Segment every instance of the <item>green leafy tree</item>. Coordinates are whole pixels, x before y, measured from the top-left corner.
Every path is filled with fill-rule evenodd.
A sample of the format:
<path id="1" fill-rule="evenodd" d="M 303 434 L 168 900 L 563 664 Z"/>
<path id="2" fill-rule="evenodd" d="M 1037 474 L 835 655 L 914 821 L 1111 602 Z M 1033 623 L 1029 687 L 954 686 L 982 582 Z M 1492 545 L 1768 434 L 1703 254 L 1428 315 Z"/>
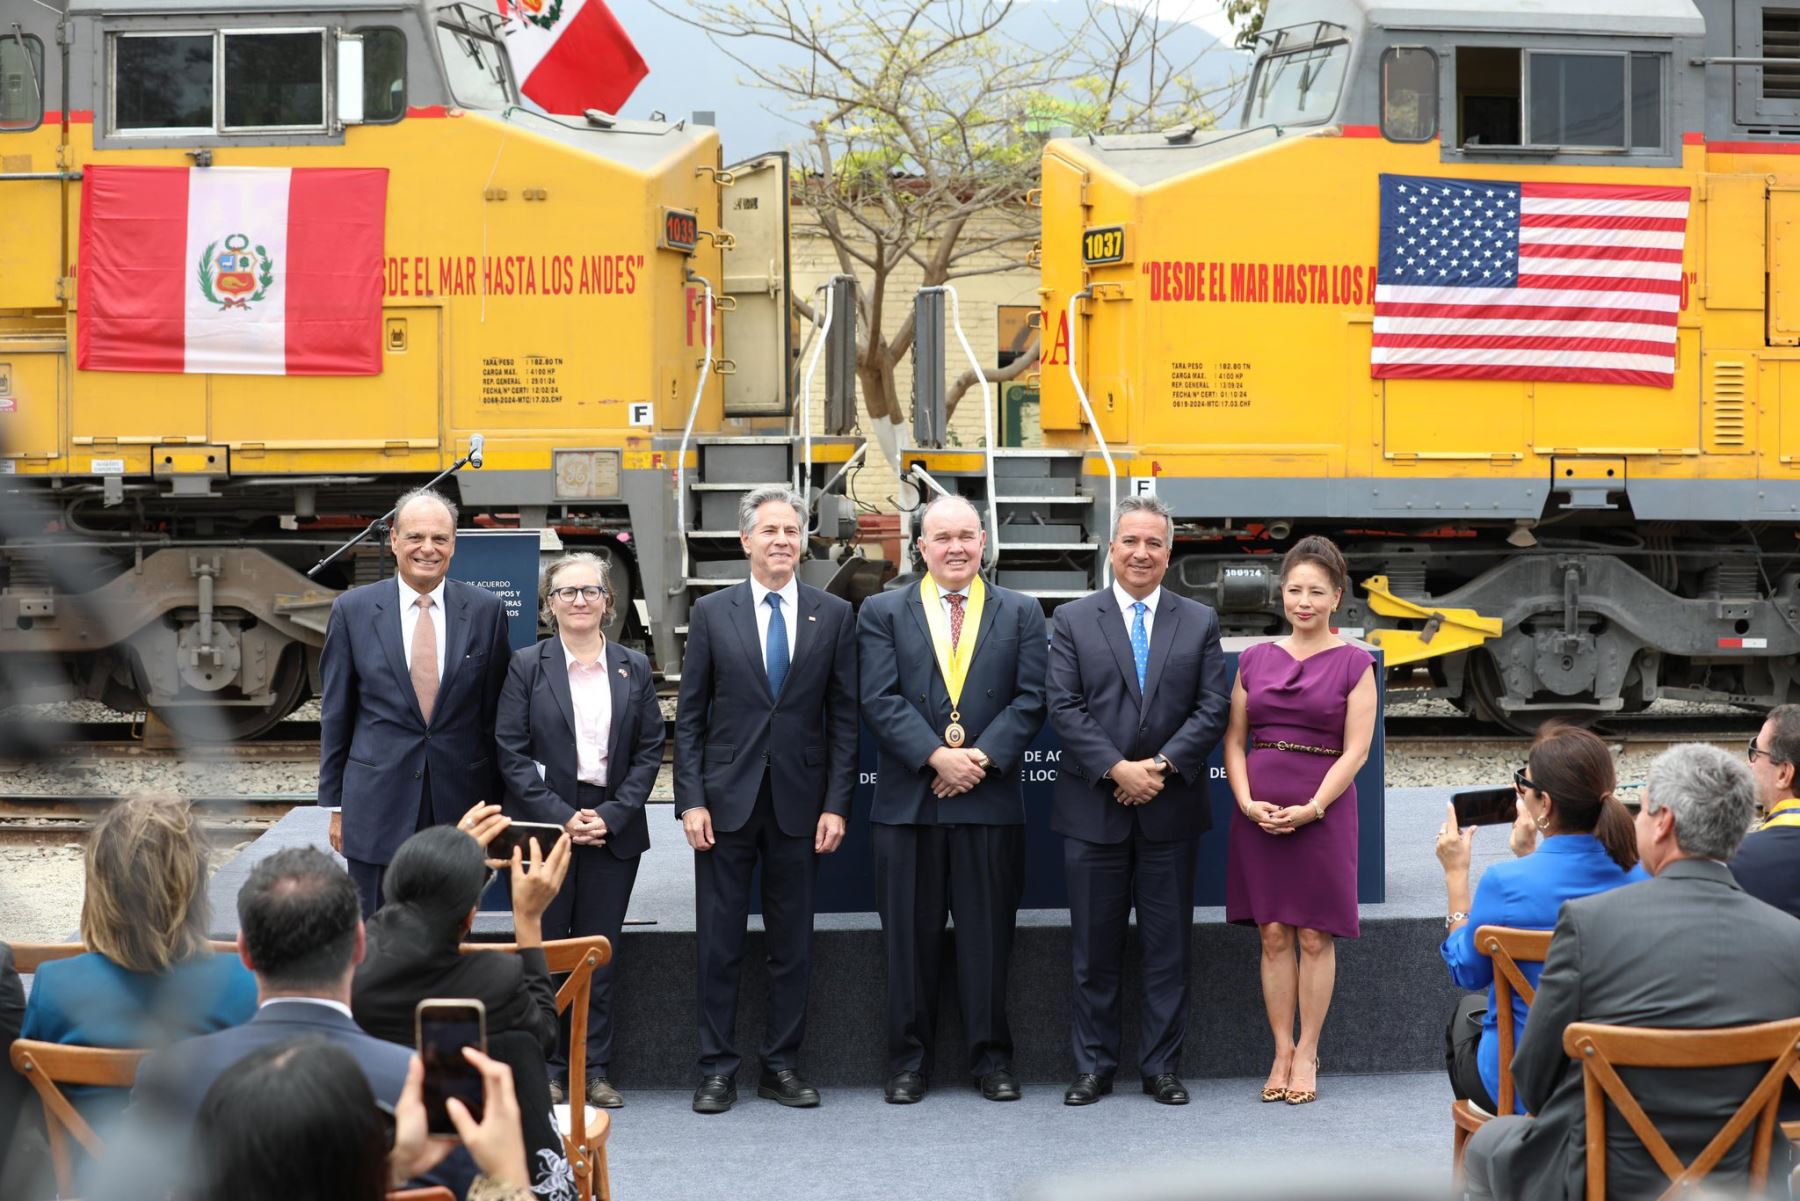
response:
<path id="1" fill-rule="evenodd" d="M 1227 0 L 1224 14 L 1237 32 L 1235 43 L 1240 49 L 1254 49 L 1266 12 L 1268 0 Z"/>

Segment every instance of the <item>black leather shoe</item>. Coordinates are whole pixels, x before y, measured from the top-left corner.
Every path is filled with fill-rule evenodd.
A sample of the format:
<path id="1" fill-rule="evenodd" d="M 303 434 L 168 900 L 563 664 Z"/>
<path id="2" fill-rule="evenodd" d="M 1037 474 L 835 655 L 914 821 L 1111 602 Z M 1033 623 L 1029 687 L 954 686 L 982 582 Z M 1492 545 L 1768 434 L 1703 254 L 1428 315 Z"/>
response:
<path id="1" fill-rule="evenodd" d="M 1100 1098 L 1111 1094 L 1113 1090 L 1113 1078 L 1111 1074 L 1082 1073 L 1077 1075 L 1064 1094 L 1064 1104 L 1070 1106 L 1081 1106 L 1093 1104 Z"/>
<path id="2" fill-rule="evenodd" d="M 788 1069 L 772 1072 L 764 1069 L 760 1077 L 757 1092 L 759 1097 L 775 1100 L 782 1105 L 790 1107 L 817 1107 L 820 1103 L 820 1095 L 816 1088 L 807 1083 L 796 1070 Z"/>
<path id="3" fill-rule="evenodd" d="M 1173 1073 L 1163 1073 L 1152 1077 L 1144 1077 L 1143 1082 L 1143 1092 L 1151 1096 L 1159 1103 L 1169 1105 L 1187 1105 L 1190 1099 L 1188 1091 L 1180 1079 Z"/>
<path id="4" fill-rule="evenodd" d="M 891 1104 L 912 1104 L 921 1101 L 927 1092 L 927 1082 L 921 1073 L 910 1071 L 902 1071 L 893 1075 L 887 1082 L 885 1088 L 885 1100 Z"/>
<path id="5" fill-rule="evenodd" d="M 561 1081 L 553 1078 L 549 1082 L 549 1096 L 552 1105 L 561 1105 L 567 1100 L 565 1084 Z"/>
<path id="6" fill-rule="evenodd" d="M 1010 1068 L 999 1068 L 980 1077 L 978 1082 L 980 1090 L 984 1098 L 991 1101 L 1018 1101 L 1021 1097 L 1021 1090 L 1017 1079 Z"/>
<path id="7" fill-rule="evenodd" d="M 705 1077 L 694 1093 L 692 1107 L 695 1113 L 712 1114 L 728 1112 L 737 1099 L 737 1094 L 734 1077 L 714 1074 Z"/>
<path id="8" fill-rule="evenodd" d="M 599 1108 L 612 1109 L 621 1108 L 625 1104 L 622 1096 L 605 1077 L 595 1077 L 588 1080 L 586 1086 L 586 1095 L 588 1103 Z"/>

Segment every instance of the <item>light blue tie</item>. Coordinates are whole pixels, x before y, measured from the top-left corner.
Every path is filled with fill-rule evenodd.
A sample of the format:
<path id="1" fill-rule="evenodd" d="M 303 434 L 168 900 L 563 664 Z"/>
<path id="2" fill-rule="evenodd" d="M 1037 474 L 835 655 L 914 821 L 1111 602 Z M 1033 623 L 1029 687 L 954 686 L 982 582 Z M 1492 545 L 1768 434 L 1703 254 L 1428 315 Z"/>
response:
<path id="1" fill-rule="evenodd" d="M 789 650 L 785 622 L 781 606 L 782 597 L 772 592 L 766 595 L 766 602 L 771 609 L 765 652 L 766 673 L 772 694 L 778 696 L 789 666 Z"/>
<path id="2" fill-rule="evenodd" d="M 1146 602 L 1138 601 L 1133 604 L 1134 615 L 1130 636 L 1136 670 L 1141 693 L 1145 690 L 1147 683 L 1147 670 L 1149 655 L 1149 637 L 1145 622 Z"/>

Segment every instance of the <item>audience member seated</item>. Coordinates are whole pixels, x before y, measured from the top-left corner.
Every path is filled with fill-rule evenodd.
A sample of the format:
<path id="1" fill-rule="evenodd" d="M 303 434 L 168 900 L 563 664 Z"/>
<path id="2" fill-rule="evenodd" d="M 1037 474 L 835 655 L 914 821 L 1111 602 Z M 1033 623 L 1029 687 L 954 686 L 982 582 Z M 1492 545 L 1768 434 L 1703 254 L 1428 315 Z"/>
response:
<path id="1" fill-rule="evenodd" d="M 375 1201 L 436 1165 L 457 1145 L 451 1140 L 429 1136 L 422 1096 L 423 1069 L 412 1056 L 403 1091 L 389 1113 L 379 1107 L 354 1056 L 336 1043 L 310 1039 L 264 1047 L 231 1066 L 207 1091 L 196 1119 L 195 1138 L 201 1179 L 191 1195 L 197 1201 L 244 1201 L 249 1198 L 280 1198 L 284 1201 Z M 469 1190 L 470 1201 L 534 1201 L 528 1186 L 518 1109 L 506 1067 L 470 1048 L 465 1054 L 484 1076 L 484 1116 L 478 1124 L 458 1099 L 446 1103 L 463 1145 L 481 1169 Z"/>
<path id="2" fill-rule="evenodd" d="M 9 944 L 0 941 L 0 1049 L 10 1045 L 20 1034 L 26 1004 L 21 980 L 15 966 L 13 951 Z M 0 1185 L 6 1181 L 5 1169 L 21 1110 L 30 1087 L 24 1077 L 11 1070 L 9 1065 L 0 1064 Z"/>
<path id="3" fill-rule="evenodd" d="M 85 892 L 78 926 L 87 953 L 42 964 L 34 975 L 20 1037 L 70 1045 L 123 1048 L 154 1048 L 243 1023 L 256 1012 L 256 982 L 236 957 L 216 955 L 208 948 L 207 845 L 197 815 L 186 801 L 172 796 L 138 796 L 121 801 L 102 817 L 90 834 L 85 853 Z M 102 1125 L 125 1106 L 124 1090 L 71 1087 L 63 1090 L 91 1124 Z"/>
<path id="4" fill-rule="evenodd" d="M 1745 763 L 1715 747 L 1684 743 L 1655 759 L 1635 826 L 1642 863 L 1653 879 L 1565 903 L 1558 918 L 1531 1015 L 1513 1062 L 1513 1073 L 1522 1102 L 1535 1117 L 1502 1116 L 1485 1123 L 1468 1144 L 1465 1166 L 1469 1197 L 1537 1200 L 1585 1196 L 1585 1129 L 1583 1070 L 1563 1052 L 1563 1032 L 1570 1022 L 1690 1029 L 1732 1026 L 1786 1019 L 1800 1013 L 1800 923 L 1743 892 L 1726 865 L 1753 816 L 1755 787 Z M 1683 1164 L 1692 1161 L 1768 1069 L 1766 1064 L 1707 1070 L 1621 1069 L 1620 1075 Z M 1668 1180 L 1630 1129 L 1615 1115 L 1608 1125 L 1608 1194 L 1620 1198 L 1655 1197 L 1666 1191 Z M 1746 1179 L 1750 1148 L 1748 1134 L 1723 1159 L 1708 1182 L 1728 1195 Z"/>
<path id="5" fill-rule="evenodd" d="M 107 1164 L 125 1167 L 97 1196 L 158 1195 L 142 1189 L 147 1162 L 171 1161 L 165 1147 L 186 1140 L 206 1092 L 229 1068 L 255 1051 L 301 1039 L 321 1039 L 341 1048 L 362 1071 L 374 1096 L 389 1106 L 398 1103 L 406 1082 L 410 1052 L 357 1028 L 349 1009 L 351 975 L 365 952 L 360 907 L 354 882 L 332 856 L 315 848 L 288 848 L 257 862 L 237 895 L 240 955 L 254 973 L 260 1004 L 253 1018 L 243 1025 L 183 1042 L 146 1060 L 140 1068 L 125 1136 L 137 1147 L 156 1147 L 154 1155 L 109 1155 Z M 467 1189 L 474 1166 L 460 1153 L 436 1168 L 422 1184 L 443 1184 L 460 1195 Z"/>
<path id="6" fill-rule="evenodd" d="M 1435 847 L 1445 873 L 1448 935 L 1440 950 L 1456 986 L 1473 991 L 1456 1005 L 1446 1034 L 1446 1057 L 1454 1095 L 1495 1113 L 1500 1069 L 1492 961 L 1475 947 L 1474 934 L 1485 925 L 1541 930 L 1553 929 L 1562 902 L 1649 878 L 1640 867 L 1632 817 L 1615 795 L 1615 769 L 1608 747 L 1591 732 L 1572 726 L 1547 726 L 1533 745 L 1524 771 L 1515 773 L 1519 815 L 1511 827 L 1510 846 L 1517 858 L 1487 866 L 1471 903 L 1469 879 L 1474 826 L 1458 830 L 1452 805 Z M 1523 1029 L 1528 1010 L 1523 999 L 1514 993 L 1515 1039 Z M 1524 962 L 1520 969 L 1535 988 L 1542 965 Z"/>
<path id="7" fill-rule="evenodd" d="M 1765 816 L 1757 829 L 1745 838 L 1729 865 L 1740 886 L 1750 895 L 1800 918 L 1800 778 L 1800 705 L 1788 704 L 1773 709 L 1747 751 L 1752 775 L 1756 782 L 1759 806 Z"/>
<path id="8" fill-rule="evenodd" d="M 552 1112 L 547 1060 L 556 1050 L 559 1028 L 554 989 L 542 948 L 541 918 L 562 884 L 571 856 L 571 839 L 564 833 L 545 856 L 535 845 L 528 858 L 516 852 L 510 870 L 516 953 L 460 953 L 489 876 L 483 846 L 507 823 L 496 806 L 476 806 L 456 828 L 441 826 L 417 832 L 395 853 L 384 879 L 384 905 L 368 923 L 368 954 L 355 973 L 351 1004 L 357 1022 L 373 1035 L 407 1045 L 415 1039 L 414 1009 L 425 998 L 474 998 L 485 1004 L 489 1053 L 510 1065 L 522 1108 L 525 1133 L 540 1193 L 570 1171 Z"/>

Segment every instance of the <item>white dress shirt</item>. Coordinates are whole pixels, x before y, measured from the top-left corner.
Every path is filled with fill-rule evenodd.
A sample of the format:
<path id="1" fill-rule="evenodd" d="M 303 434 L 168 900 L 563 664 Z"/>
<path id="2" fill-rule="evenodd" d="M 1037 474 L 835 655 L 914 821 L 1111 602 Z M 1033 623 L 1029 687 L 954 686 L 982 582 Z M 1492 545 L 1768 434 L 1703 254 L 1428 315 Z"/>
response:
<path id="1" fill-rule="evenodd" d="M 446 647 L 446 630 L 444 610 L 444 597 L 447 582 L 442 578 L 429 594 L 420 594 L 410 587 L 404 579 L 398 579 L 400 597 L 402 604 L 400 621 L 403 644 L 403 663 L 411 665 L 414 633 L 419 614 L 418 602 L 421 595 L 430 595 L 432 603 L 429 613 L 436 635 L 437 675 L 441 683 L 444 674 Z"/>
<path id="2" fill-rule="evenodd" d="M 797 614 L 798 584 L 797 577 L 790 577 L 787 584 L 775 593 L 780 596 L 788 646 L 790 667 L 794 656 L 797 634 Z M 758 636 L 758 645 L 763 654 L 765 670 L 767 669 L 767 654 L 768 632 L 772 611 L 765 598 L 772 592 L 753 577 L 750 579 Z"/>
<path id="3" fill-rule="evenodd" d="M 1116 601 L 1122 612 L 1128 643 L 1136 616 L 1133 607 L 1138 601 L 1115 580 L 1112 586 Z M 1160 600 L 1160 585 L 1142 600 L 1145 605 L 1144 622 L 1147 639 L 1153 636 L 1153 629 L 1156 610 Z"/>
<path id="4" fill-rule="evenodd" d="M 322 1006 L 339 1012 L 347 1019 L 354 1021 L 354 1015 L 348 1006 L 334 999 L 319 997 L 287 996 L 277 996 L 262 1001 L 258 1007 L 259 1011 L 275 1004 L 300 1004 Z"/>
<path id="5" fill-rule="evenodd" d="M 564 641 L 563 648 L 571 693 L 579 782 L 602 787 L 607 785 L 611 715 L 611 685 L 607 670 L 604 638 L 597 659 L 591 664 L 583 664 Z"/>

